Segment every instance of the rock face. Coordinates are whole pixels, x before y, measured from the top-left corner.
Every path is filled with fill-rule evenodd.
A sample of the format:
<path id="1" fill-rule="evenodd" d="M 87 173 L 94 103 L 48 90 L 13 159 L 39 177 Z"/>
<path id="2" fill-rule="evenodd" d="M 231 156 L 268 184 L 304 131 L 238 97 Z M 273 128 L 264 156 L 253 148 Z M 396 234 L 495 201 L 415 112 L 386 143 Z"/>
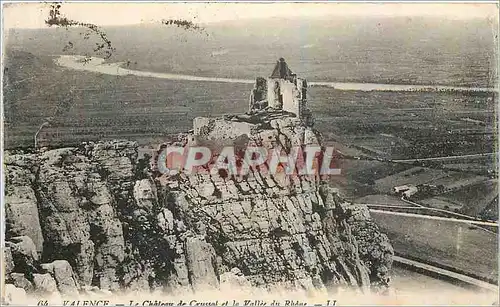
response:
<path id="1" fill-rule="evenodd" d="M 387 238 L 370 219 L 368 208 L 345 202 L 330 188 L 316 176 L 285 176 L 281 174 L 265 174 L 259 171 L 250 170 L 245 176 L 221 174 L 214 172 L 200 172 L 196 174 L 180 174 L 159 181 L 167 209 L 172 213 L 174 225 L 182 222 L 185 230 L 177 229 L 184 237 L 205 237 L 198 243 L 204 247 L 208 244 L 215 250 L 215 269 L 221 277 L 234 269 L 238 271 L 253 285 L 265 285 L 276 284 L 314 288 L 331 287 L 337 285 L 348 285 L 365 289 L 388 286 L 393 252 Z M 225 137 L 224 121 L 229 128 L 239 121 L 248 123 L 250 132 L 245 145 L 258 144 L 268 149 L 276 147 L 287 148 L 308 144 L 321 145 L 320 135 L 310 127 L 304 126 L 298 118 L 287 115 L 280 111 L 267 110 L 245 116 L 218 119 L 217 125 L 205 125 L 186 138 L 186 142 L 192 147 Z M 200 247 L 198 253 L 205 263 L 214 258 L 211 249 Z M 191 252 L 186 243 L 184 249 L 174 256 L 181 262 Z M 210 279 L 213 271 L 207 270 L 204 276 Z M 174 228 L 166 235 L 177 233 Z"/>
<path id="2" fill-rule="evenodd" d="M 28 292 L 52 292 L 55 286 L 62 295 L 73 295 L 84 287 L 95 286 L 106 290 L 129 289 L 204 289 L 237 284 L 257 286 L 280 285 L 305 288 L 330 288 L 341 285 L 375 289 L 388 286 L 393 250 L 387 238 L 370 219 L 367 208 L 345 202 L 334 191 L 314 177 L 267 175 L 251 170 L 247 176 L 226 176 L 216 173 L 180 174 L 170 177 L 153 173 L 144 162 L 137 159 L 137 143 L 123 141 L 114 141 L 46 151 L 36 156 L 16 155 L 8 157 L 6 165 L 8 174 L 18 173 L 8 183 L 9 201 L 6 206 L 14 209 L 23 195 L 31 195 L 25 203 L 35 215 L 15 214 L 16 210 L 7 210 L 7 282 Z M 278 119 L 270 114 L 267 123 L 253 128 L 249 140 L 264 140 L 265 146 L 320 143 L 319 134 L 302 126 L 293 117 Z M 189 134 L 183 140 L 184 145 L 201 137 Z M 29 158 L 30 166 L 19 170 L 21 161 Z M 205 128 L 206 135 L 213 137 Z"/>
<path id="3" fill-rule="evenodd" d="M 11 237 L 25 235 L 31 238 L 39 252 L 43 249 L 43 237 L 39 218 L 38 203 L 35 193 L 35 176 L 37 172 L 36 166 L 37 164 L 35 155 L 12 155 L 5 157 L 4 163 L 8 166 L 5 170 L 5 192 L 6 232 L 6 236 Z"/>
<path id="4" fill-rule="evenodd" d="M 6 168 L 6 278 L 10 293 L 20 292 L 55 293 L 69 297 L 96 287 L 102 290 L 161 289 L 167 291 L 197 290 L 256 286 L 263 287 L 284 286 L 294 288 L 331 290 L 340 287 L 352 287 L 364 289 L 383 289 L 388 287 L 393 251 L 387 238 L 371 220 L 367 208 L 346 202 L 316 175 L 306 175 L 262 172 L 260 168 L 249 168 L 247 173 L 236 175 L 225 172 L 205 172 L 164 174 L 147 160 L 138 159 L 138 144 L 127 141 L 110 141 L 95 143 L 84 143 L 77 147 L 53 149 L 33 154 L 8 154 L 4 161 Z M 280 148 L 289 153 L 293 148 L 308 145 L 321 146 L 321 135 L 311 127 L 311 121 L 282 109 L 263 105 L 246 114 L 215 118 L 195 118 L 193 133 L 179 136 L 176 146 L 209 146 L 213 151 L 229 144 L 242 149 L 257 145 L 267 149 Z"/>

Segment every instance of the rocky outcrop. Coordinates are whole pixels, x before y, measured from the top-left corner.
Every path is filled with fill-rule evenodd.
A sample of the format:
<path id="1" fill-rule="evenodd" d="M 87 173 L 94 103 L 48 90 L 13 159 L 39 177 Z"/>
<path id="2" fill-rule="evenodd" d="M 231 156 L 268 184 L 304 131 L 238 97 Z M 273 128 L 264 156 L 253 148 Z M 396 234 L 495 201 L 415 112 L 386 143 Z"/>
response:
<path id="1" fill-rule="evenodd" d="M 28 292 L 58 293 L 71 296 L 93 287 L 105 290 L 131 289 L 200 290 L 231 286 L 271 286 L 276 284 L 307 289 L 329 289 L 340 286 L 351 286 L 363 289 L 387 288 L 393 252 L 387 238 L 371 220 L 367 208 L 345 202 L 325 183 L 315 176 L 291 176 L 264 174 L 252 169 L 246 176 L 235 176 L 219 173 L 178 174 L 171 176 L 161 175 L 150 169 L 149 163 L 138 159 L 136 143 L 127 141 L 111 141 L 96 143 L 85 143 L 78 147 L 54 149 L 34 155 L 9 155 L 5 161 L 8 176 L 7 187 L 7 282 Z M 319 134 L 311 128 L 302 126 L 296 118 L 285 113 L 263 112 L 226 120 L 257 120 L 248 131 L 246 142 L 257 142 L 263 146 L 290 146 L 321 143 Z M 187 135 L 181 139 L 180 145 L 218 139 L 209 129 L 201 129 L 205 136 Z"/>
<path id="2" fill-rule="evenodd" d="M 36 182 L 37 166 L 36 155 L 25 154 L 13 155 L 7 155 L 4 160 L 6 166 L 5 171 L 5 200 L 6 226 L 6 237 L 14 237 L 24 235 L 30 237 L 39 252 L 43 249 L 43 238 L 39 216 L 38 203 L 35 192 L 36 188 L 35 186 Z"/>
<path id="3" fill-rule="evenodd" d="M 4 256 L 3 260 L 5 272 L 6 275 L 8 275 L 14 271 L 14 262 L 12 256 L 11 248 L 7 246 L 6 246 L 4 250 Z"/>
<path id="4" fill-rule="evenodd" d="M 220 284 L 221 290 L 236 290 L 243 291 L 251 289 L 251 284 L 248 280 L 238 268 L 234 268 L 227 272 L 220 274 Z"/>
<path id="5" fill-rule="evenodd" d="M 33 284 L 27 279 L 23 273 L 11 273 L 8 278 L 6 282 L 10 282 L 17 288 L 23 289 L 26 292 L 33 292 L 35 288 Z"/>
<path id="6" fill-rule="evenodd" d="M 5 284 L 3 296 L 0 301 L 3 304 L 16 304 L 16 302 L 25 301 L 27 297 L 26 295 L 26 291 L 24 289 L 16 287 L 15 285 L 7 283 L 8 284 Z"/>
<path id="7" fill-rule="evenodd" d="M 11 237 L 9 241 L 6 242 L 6 247 L 8 248 L 8 252 L 6 254 L 6 259 L 11 258 L 14 264 L 14 270 L 17 272 L 27 273 L 33 271 L 35 264 L 38 260 L 38 255 L 35 244 L 33 242 L 30 237 L 27 236 Z"/>
<path id="8" fill-rule="evenodd" d="M 57 283 L 51 275 L 46 273 L 47 274 L 33 274 L 33 284 L 35 289 L 37 289 L 37 292 L 42 295 L 52 294 L 53 293 L 57 293 L 58 291 Z"/>
<path id="9" fill-rule="evenodd" d="M 62 294 L 73 295 L 78 294 L 79 289 L 77 279 L 70 264 L 65 260 L 57 260 L 53 262 L 41 265 L 42 269 L 48 273 L 52 276 L 56 283 L 59 290 Z"/>

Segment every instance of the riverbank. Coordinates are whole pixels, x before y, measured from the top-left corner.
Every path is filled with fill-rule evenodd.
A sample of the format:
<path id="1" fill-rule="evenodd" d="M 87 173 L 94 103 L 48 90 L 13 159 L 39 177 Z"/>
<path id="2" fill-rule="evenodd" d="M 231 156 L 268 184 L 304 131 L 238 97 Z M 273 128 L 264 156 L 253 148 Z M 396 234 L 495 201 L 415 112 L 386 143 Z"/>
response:
<path id="1" fill-rule="evenodd" d="M 210 82 L 234 83 L 247 84 L 252 84 L 256 81 L 249 79 L 224 78 L 220 77 L 204 77 L 191 75 L 164 73 L 136 70 L 125 68 L 126 62 L 106 63 L 104 58 L 93 57 L 87 58 L 83 56 L 73 55 L 62 55 L 55 59 L 57 65 L 64 67 L 82 71 L 89 71 L 97 73 L 120 76 L 133 75 L 142 77 L 161 78 L 159 79 Z M 447 91 L 474 92 L 497 92 L 499 89 L 472 87 L 460 87 L 440 85 L 414 85 L 392 84 L 364 83 L 340 82 L 316 82 L 312 81 L 308 82 L 309 86 L 318 86 L 334 88 L 338 90 L 369 91 L 422 91 L 426 92 Z"/>

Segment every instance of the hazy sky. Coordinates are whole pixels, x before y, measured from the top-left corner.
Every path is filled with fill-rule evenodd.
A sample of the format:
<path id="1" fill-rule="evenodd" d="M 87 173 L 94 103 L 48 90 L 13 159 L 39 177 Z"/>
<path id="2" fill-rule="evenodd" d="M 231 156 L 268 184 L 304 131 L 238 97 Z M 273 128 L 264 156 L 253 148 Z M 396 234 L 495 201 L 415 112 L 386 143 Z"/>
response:
<path id="1" fill-rule="evenodd" d="M 64 3 L 62 9 L 63 14 L 70 19 L 102 25 L 120 25 L 159 21 L 163 19 L 175 18 L 186 19 L 199 23 L 207 23 L 227 20 L 295 16 L 357 16 L 380 15 L 415 16 L 438 16 L 461 19 L 482 17 L 487 18 L 497 18 L 498 9 L 495 3 L 447 3 L 389 3 L 381 4 L 359 3 L 170 3 L 90 3 Z M 44 21 L 48 16 L 49 5 L 45 3 L 3 3 L 4 28 L 36 28 L 45 27 Z"/>

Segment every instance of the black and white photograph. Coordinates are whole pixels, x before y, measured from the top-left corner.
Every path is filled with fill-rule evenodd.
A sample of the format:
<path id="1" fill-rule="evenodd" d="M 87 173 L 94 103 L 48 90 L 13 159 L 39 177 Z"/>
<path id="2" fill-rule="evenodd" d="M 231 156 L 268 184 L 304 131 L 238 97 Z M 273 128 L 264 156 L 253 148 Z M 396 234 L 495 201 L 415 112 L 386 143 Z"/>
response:
<path id="1" fill-rule="evenodd" d="M 139 2 L 74 1 L 54 2 L 2 1 L 1 250 L 0 306 L 175 306 L 272 307 L 293 306 L 494 306 L 499 304 L 498 183 L 499 1 L 441 2 L 352 1 L 284 2 L 149 1 Z"/>

